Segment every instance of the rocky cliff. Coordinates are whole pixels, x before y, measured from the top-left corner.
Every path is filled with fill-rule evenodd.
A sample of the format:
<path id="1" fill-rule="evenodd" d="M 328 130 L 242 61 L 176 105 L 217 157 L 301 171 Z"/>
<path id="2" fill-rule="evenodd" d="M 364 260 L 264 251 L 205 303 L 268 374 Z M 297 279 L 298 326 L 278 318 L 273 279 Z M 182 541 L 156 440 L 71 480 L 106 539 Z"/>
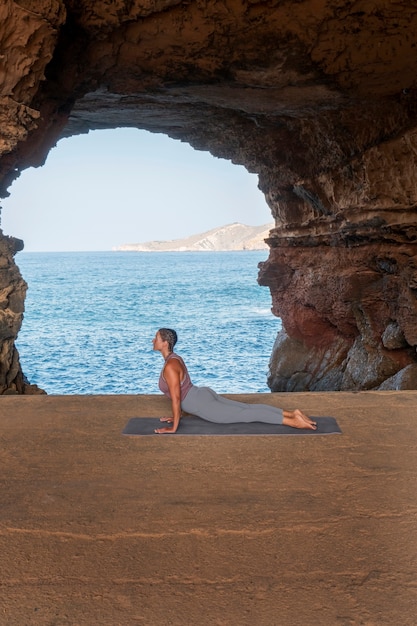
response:
<path id="1" fill-rule="evenodd" d="M 164 133 L 239 164 L 258 175 L 275 224 L 269 238 L 270 256 L 260 268 L 259 281 L 270 288 L 274 313 L 282 318 L 284 329 L 276 341 L 271 361 L 270 384 L 272 390 L 417 388 L 417 211 L 417 7 L 410 1 L 360 0 L 288 0 L 267 3 L 254 0 L 191 1 L 165 0 L 4 0 L 0 6 L 0 195 L 6 195 L 11 182 L 25 167 L 42 165 L 50 148 L 59 138 L 99 128 L 130 126 Z M 1 257 L 6 267 L 1 323 L 10 335 L 1 337 L 1 390 L 10 388 L 18 361 L 12 343 L 22 318 L 23 292 L 12 300 L 14 268 L 10 253 L 2 247 Z"/>
<path id="2" fill-rule="evenodd" d="M 198 251 L 203 252 L 257 250 L 267 249 L 267 245 L 265 241 L 268 236 L 273 224 L 258 226 L 250 226 L 238 223 L 233 223 L 185 238 L 165 241 L 151 241 L 142 243 L 124 244 L 113 249 L 117 251 L 132 251 L 141 252 Z"/>

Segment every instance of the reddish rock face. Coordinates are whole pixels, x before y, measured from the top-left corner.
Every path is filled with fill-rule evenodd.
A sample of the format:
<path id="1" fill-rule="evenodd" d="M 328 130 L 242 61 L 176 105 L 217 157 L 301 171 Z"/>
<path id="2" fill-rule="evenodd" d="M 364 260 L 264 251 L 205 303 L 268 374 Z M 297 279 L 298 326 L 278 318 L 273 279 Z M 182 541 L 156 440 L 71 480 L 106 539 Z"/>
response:
<path id="1" fill-rule="evenodd" d="M 394 246 L 382 243 L 331 247 L 327 245 L 272 248 L 270 258 L 260 266 L 260 282 L 270 287 L 273 300 L 273 312 L 282 319 L 285 330 L 277 343 L 271 364 L 270 385 L 274 390 L 373 389 L 385 382 L 385 388 L 389 388 L 387 380 L 409 365 L 415 363 L 417 338 L 417 303 L 412 268 L 417 260 L 415 247 L 409 244 Z M 292 369 L 285 364 L 288 359 L 287 352 L 294 361 Z M 409 370 L 406 384 L 410 385 Z"/>
<path id="2" fill-rule="evenodd" d="M 19 356 L 15 347 L 14 342 L 22 321 L 25 295 L 27 286 L 13 260 L 14 254 L 23 247 L 23 242 L 19 240 L 2 236 L 0 240 L 0 344 L 1 348 L 0 359 L 0 393 L 18 393 L 23 391 L 26 383 L 22 374 L 19 361 Z"/>
<path id="3" fill-rule="evenodd" d="M 100 0 L 5 0 L 0 7 L 0 44 L 4 66 L 0 68 L 0 194 L 6 195 L 11 182 L 24 167 L 42 165 L 50 148 L 61 137 L 98 128 L 131 126 L 167 134 L 244 166 L 256 173 L 276 224 L 268 241 L 271 247 L 270 259 L 260 267 L 260 283 L 271 288 L 274 313 L 282 317 L 284 330 L 277 339 L 271 361 L 270 389 L 334 389 L 417 388 L 416 322 L 417 258 L 417 174 L 417 12 L 408 1 L 364 0 L 353 5 L 349 0 L 322 1 L 308 0 L 269 3 L 235 0 L 205 2 Z M 1 351 L 0 389 L 6 390 L 15 361 L 9 348 Z M 19 312 L 11 325 L 19 328 Z M 5 294 L 5 309 L 12 310 Z"/>

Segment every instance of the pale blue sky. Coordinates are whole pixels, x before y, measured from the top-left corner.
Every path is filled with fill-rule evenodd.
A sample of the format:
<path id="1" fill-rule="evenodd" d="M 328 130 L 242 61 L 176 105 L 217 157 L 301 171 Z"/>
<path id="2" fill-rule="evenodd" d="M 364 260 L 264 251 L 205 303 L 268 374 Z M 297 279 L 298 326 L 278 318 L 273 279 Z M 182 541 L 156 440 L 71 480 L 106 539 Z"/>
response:
<path id="1" fill-rule="evenodd" d="M 263 195 L 257 188 L 258 177 L 223 159 L 215 158 L 207 152 L 196 151 L 187 144 L 173 140 L 166 136 L 133 129 L 117 129 L 94 132 L 62 140 L 52 149 L 44 166 L 25 170 L 9 189 L 11 196 L 2 201 L 2 227 L 4 234 L 24 239 L 26 251 L 84 251 L 109 250 L 120 244 L 181 238 L 233 222 L 255 225 L 271 223 L 272 217 Z"/>

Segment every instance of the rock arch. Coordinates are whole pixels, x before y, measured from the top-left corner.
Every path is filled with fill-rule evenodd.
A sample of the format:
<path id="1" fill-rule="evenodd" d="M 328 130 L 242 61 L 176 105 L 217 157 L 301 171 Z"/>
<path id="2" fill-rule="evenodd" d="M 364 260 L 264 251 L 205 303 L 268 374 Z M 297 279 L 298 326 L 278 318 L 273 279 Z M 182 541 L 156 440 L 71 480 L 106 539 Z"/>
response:
<path id="1" fill-rule="evenodd" d="M 260 268 L 260 283 L 270 286 L 274 313 L 281 317 L 285 329 L 277 339 L 271 361 L 270 386 L 272 390 L 417 388 L 417 219 L 416 215 L 417 121 L 417 10 L 406 0 L 390 3 L 381 0 L 337 1 L 295 0 L 266 3 L 255 0 L 180 1 L 176 0 L 82 0 L 5 0 L 0 6 L 0 122 L 0 195 L 4 198 L 13 179 L 26 167 L 42 165 L 48 152 L 59 138 L 99 128 L 131 126 L 166 134 L 239 164 L 256 173 L 276 224 L 269 237 L 270 257 Z M 14 340 L 21 323 L 25 286 L 12 259 L 21 242 L 2 236 L 0 243 L 0 392 L 29 390 L 19 366 Z"/>

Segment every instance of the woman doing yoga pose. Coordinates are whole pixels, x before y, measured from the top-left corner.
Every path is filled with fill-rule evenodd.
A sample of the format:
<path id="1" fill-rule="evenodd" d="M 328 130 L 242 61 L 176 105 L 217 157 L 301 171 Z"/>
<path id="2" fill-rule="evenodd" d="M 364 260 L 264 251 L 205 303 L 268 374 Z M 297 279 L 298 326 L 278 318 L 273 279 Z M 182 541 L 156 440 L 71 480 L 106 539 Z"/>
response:
<path id="1" fill-rule="evenodd" d="M 169 427 L 165 427 L 154 430 L 158 433 L 173 433 L 177 431 L 181 416 L 182 409 L 186 412 L 208 421 L 220 423 L 257 422 L 276 424 L 282 424 L 296 428 L 315 430 L 316 424 L 299 410 L 287 411 L 265 404 L 250 404 L 234 401 L 220 396 L 209 387 L 198 387 L 192 384 L 187 368 L 181 357 L 173 352 L 174 347 L 177 341 L 177 334 L 173 329 L 161 328 L 157 332 L 153 340 L 153 349 L 160 352 L 165 361 L 159 380 L 159 387 L 163 394 L 171 399 L 172 409 L 172 417 L 161 418 L 162 421 L 173 424 Z"/>

